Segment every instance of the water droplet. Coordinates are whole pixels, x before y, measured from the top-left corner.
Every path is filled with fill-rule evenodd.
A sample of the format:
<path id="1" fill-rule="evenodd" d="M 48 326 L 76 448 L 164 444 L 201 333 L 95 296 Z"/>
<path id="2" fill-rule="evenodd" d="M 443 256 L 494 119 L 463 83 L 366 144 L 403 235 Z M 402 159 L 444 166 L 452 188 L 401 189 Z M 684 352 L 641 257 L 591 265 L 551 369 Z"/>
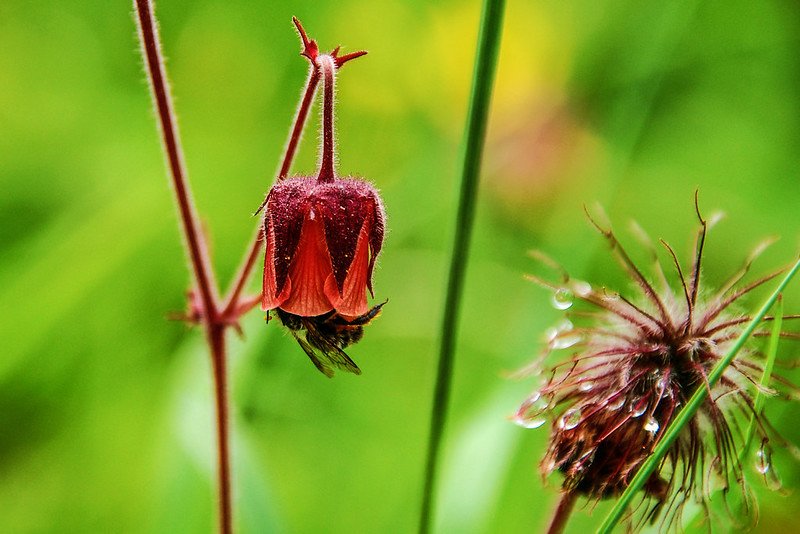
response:
<path id="1" fill-rule="evenodd" d="M 580 297 L 586 297 L 590 295 L 592 291 L 592 286 L 587 282 L 578 280 L 573 282 L 572 289 L 573 287 L 574 294 Z"/>
<path id="2" fill-rule="evenodd" d="M 763 475 L 765 482 L 770 489 L 775 491 L 782 489 L 782 484 L 779 476 L 772 463 L 772 450 L 769 446 L 768 441 L 765 437 L 760 447 L 756 452 L 755 457 L 756 458 L 755 465 L 757 472 Z"/>
<path id="3" fill-rule="evenodd" d="M 555 308 L 559 310 L 565 310 L 569 308 L 573 305 L 573 297 L 572 292 L 565 288 L 558 288 L 554 293 L 552 299 L 552 303 Z"/>
<path id="4" fill-rule="evenodd" d="M 669 377 L 667 375 L 663 375 L 658 379 L 656 387 L 659 392 L 664 392 L 668 390 L 670 383 Z"/>
<path id="5" fill-rule="evenodd" d="M 584 392 L 589 391 L 593 388 L 593 383 L 590 381 L 584 381 L 586 382 L 581 382 L 579 385 L 579 390 Z"/>
<path id="6" fill-rule="evenodd" d="M 539 428 L 547 421 L 543 414 L 549 407 L 548 401 L 541 396 L 540 392 L 536 391 L 522 404 L 513 419 L 516 424 L 525 428 Z"/>
<path id="7" fill-rule="evenodd" d="M 570 335 L 564 335 L 558 336 L 552 339 L 550 345 L 552 349 L 565 349 L 573 346 L 579 343 L 583 340 L 583 336 L 576 334 Z"/>
<path id="8" fill-rule="evenodd" d="M 765 475 L 769 472 L 772 466 L 771 461 L 771 454 L 769 450 L 763 445 L 756 451 L 756 459 L 755 468 L 760 474 Z"/>
<path id="9" fill-rule="evenodd" d="M 554 327 L 552 327 L 545 330 L 545 337 L 548 343 L 551 344 L 559 334 L 558 330 Z"/>
<path id="10" fill-rule="evenodd" d="M 556 325 L 556 329 L 557 329 L 559 333 L 571 331 L 574 327 L 573 323 L 568 319 L 563 319 Z"/>
<path id="11" fill-rule="evenodd" d="M 621 395 L 616 398 L 609 400 L 606 406 L 607 410 L 615 411 L 620 409 L 624 405 L 625 401 L 624 397 Z"/>
<path id="12" fill-rule="evenodd" d="M 524 428 L 534 429 L 542 426 L 546 423 L 546 418 L 539 416 L 531 418 L 519 417 L 515 417 L 514 422 L 518 425 Z"/>
<path id="13" fill-rule="evenodd" d="M 659 431 L 660 426 L 658 422 L 652 416 L 647 419 L 647 421 L 644 426 L 644 430 L 650 433 L 654 434 Z"/>
<path id="14" fill-rule="evenodd" d="M 567 319 L 563 319 L 557 325 L 546 330 L 545 334 L 549 345 L 551 349 L 563 349 L 571 347 L 583 340 L 583 336 L 579 334 L 570 335 L 566 334 L 574 328 L 573 323 Z"/>
<path id="15" fill-rule="evenodd" d="M 631 418 L 636 418 L 642 416 L 647 410 L 647 398 L 639 398 L 641 399 L 631 401 L 629 409 L 631 414 Z"/>
<path id="16" fill-rule="evenodd" d="M 580 423 L 581 419 L 581 413 L 580 409 L 575 408 L 571 408 L 565 412 L 559 420 L 558 424 L 560 428 L 566 430 L 570 430 L 576 427 Z"/>

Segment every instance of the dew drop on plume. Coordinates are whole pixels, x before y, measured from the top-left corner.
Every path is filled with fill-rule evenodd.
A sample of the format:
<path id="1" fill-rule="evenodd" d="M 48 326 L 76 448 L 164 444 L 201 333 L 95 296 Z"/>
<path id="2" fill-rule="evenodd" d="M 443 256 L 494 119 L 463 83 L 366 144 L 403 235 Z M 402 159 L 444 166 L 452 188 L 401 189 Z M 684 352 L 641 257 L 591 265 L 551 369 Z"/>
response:
<path id="1" fill-rule="evenodd" d="M 570 430 L 576 427 L 580 422 L 581 418 L 581 414 L 580 410 L 575 408 L 571 408 L 565 412 L 559 420 L 559 427 L 565 430 Z"/>
<path id="2" fill-rule="evenodd" d="M 651 415 L 648 419 L 644 426 L 644 430 L 652 434 L 657 433 L 660 427 L 659 423 Z"/>
<path id="3" fill-rule="evenodd" d="M 519 417 L 519 416 L 514 418 L 514 422 L 518 425 L 524 428 L 534 429 L 540 427 L 545 424 L 547 418 L 540 416 L 531 418 Z"/>
<path id="4" fill-rule="evenodd" d="M 548 403 L 537 390 L 528 398 L 517 413 L 513 418 L 514 423 L 525 428 L 540 428 L 546 421 L 544 414 L 548 407 Z"/>
<path id="5" fill-rule="evenodd" d="M 756 452 L 756 458 L 755 467 L 758 472 L 763 475 L 767 474 L 771 467 L 771 460 L 769 451 L 762 445 Z"/>
<path id="6" fill-rule="evenodd" d="M 552 303 L 555 308 L 559 310 L 565 310 L 569 308 L 573 305 L 573 295 L 568 289 L 564 288 L 558 288 L 554 293 L 552 297 Z"/>
<path id="7" fill-rule="evenodd" d="M 580 297 L 586 297 L 590 295 L 592 291 L 592 286 L 588 282 L 582 281 L 575 281 L 573 284 L 573 290 L 575 294 Z"/>
<path id="8" fill-rule="evenodd" d="M 631 417 L 635 418 L 639 417 L 643 415 L 647 409 L 647 403 L 645 399 L 637 399 L 631 401 L 630 408 Z"/>
<path id="9" fill-rule="evenodd" d="M 625 401 L 624 397 L 621 395 L 616 398 L 609 400 L 606 406 L 607 410 L 615 411 L 620 409 L 624 405 Z"/>

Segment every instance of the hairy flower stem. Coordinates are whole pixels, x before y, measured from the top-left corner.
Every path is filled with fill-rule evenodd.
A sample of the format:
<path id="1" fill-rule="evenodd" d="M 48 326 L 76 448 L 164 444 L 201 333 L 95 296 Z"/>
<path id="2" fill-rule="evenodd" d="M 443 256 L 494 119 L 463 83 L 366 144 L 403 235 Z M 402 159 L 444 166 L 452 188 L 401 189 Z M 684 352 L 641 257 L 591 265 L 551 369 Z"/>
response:
<path id="1" fill-rule="evenodd" d="M 565 529 L 567 522 L 577 500 L 577 496 L 573 491 L 568 491 L 563 493 L 549 525 L 547 532 L 547 534 L 561 534 Z"/>
<path id="2" fill-rule="evenodd" d="M 335 79 L 335 72 L 336 68 L 334 58 L 329 55 L 320 55 L 317 60 L 324 80 L 323 99 L 323 137 L 321 161 L 318 179 L 318 183 L 334 182 L 334 133 L 333 118 Z"/>
<path id="3" fill-rule="evenodd" d="M 425 534 L 431 530 L 432 510 L 436 489 L 436 475 L 447 411 L 451 384 L 457 323 L 465 272 L 469 253 L 469 244 L 473 224 L 479 174 L 485 137 L 491 93 L 496 66 L 501 34 L 504 0 L 485 0 L 483 5 L 477 51 L 467 118 L 460 192 L 441 333 L 438 366 L 431 415 L 428 446 L 420 513 L 419 532 Z"/>
<path id="4" fill-rule="evenodd" d="M 161 129 L 163 145 L 168 161 L 185 238 L 197 287 L 203 306 L 204 316 L 212 322 L 216 298 L 216 282 L 209 258 L 208 251 L 195 208 L 186 175 L 184 159 L 178 135 L 174 111 L 164 71 L 164 64 L 159 42 L 156 23 L 150 0 L 135 0 L 142 50 L 145 58 Z"/>
<path id="5" fill-rule="evenodd" d="M 214 384 L 216 414 L 217 418 L 217 451 L 219 506 L 219 529 L 221 533 L 228 534 L 232 532 L 232 517 L 231 470 L 229 431 L 227 369 L 225 332 L 226 334 L 226 325 L 215 325 L 207 330 L 208 341 L 211 348 Z"/>
<path id="6" fill-rule="evenodd" d="M 162 133 L 163 146 L 167 156 L 186 243 L 200 301 L 202 322 L 210 349 L 215 387 L 218 457 L 219 517 L 219 531 L 223 534 L 230 534 L 232 530 L 231 480 L 229 445 L 225 343 L 225 330 L 228 325 L 218 309 L 215 278 L 208 253 L 205 237 L 201 231 L 186 175 L 171 98 L 166 80 L 154 14 L 150 0 L 135 0 L 140 39 Z"/>

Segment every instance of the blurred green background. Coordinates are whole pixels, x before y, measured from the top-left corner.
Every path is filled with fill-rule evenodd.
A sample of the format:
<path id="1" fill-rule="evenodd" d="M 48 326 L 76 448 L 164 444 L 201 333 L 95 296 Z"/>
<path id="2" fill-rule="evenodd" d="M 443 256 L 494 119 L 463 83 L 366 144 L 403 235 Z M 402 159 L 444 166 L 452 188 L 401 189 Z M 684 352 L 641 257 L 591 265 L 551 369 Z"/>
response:
<path id="1" fill-rule="evenodd" d="M 782 235 L 755 269 L 758 273 L 792 260 L 798 249 L 800 190 L 800 18 L 796 1 L 704 1 L 509 1 L 462 318 L 437 517 L 439 532 L 538 532 L 545 526 L 558 495 L 558 480 L 544 486 L 537 470 L 548 430 L 523 430 L 507 420 L 537 380 L 511 380 L 508 375 L 536 357 L 542 347 L 542 332 L 559 317 L 547 293 L 522 278 L 537 267 L 525 252 L 538 247 L 561 261 L 578 278 L 627 287 L 598 235 L 587 226 L 581 205 L 601 202 L 638 260 L 645 256 L 625 229 L 631 218 L 672 243 L 686 260 L 696 222 L 691 199 L 697 187 L 705 213 L 723 210 L 728 216 L 710 235 L 704 274 L 709 283 L 721 282 L 766 235 Z M 368 49 L 370 55 L 344 69 L 338 88 L 339 171 L 371 179 L 383 191 L 390 227 L 376 278 L 376 297 L 390 302 L 351 354 L 364 371 L 360 378 L 340 373 L 331 381 L 315 371 L 293 339 L 252 311 L 231 350 L 236 514 L 240 532 L 410 532 L 415 530 L 457 180 L 458 160 L 480 6 L 477 1 L 269 2 L 246 0 L 162 0 L 156 5 L 195 198 L 208 230 L 220 280 L 230 280 L 256 222 L 250 216 L 270 186 L 307 71 L 289 18 L 296 14 L 323 48 Z M 0 340 L 0 532 L 210 532 L 214 527 L 213 427 L 209 363 L 201 333 L 165 317 L 184 308 L 188 273 L 128 2 L 100 0 L 61 2 L 0 1 Z M 765 491 L 759 481 L 761 532 L 795 531 L 800 463 L 780 455 L 775 459 L 788 494 Z M 766 412 L 787 439 L 800 444 L 797 406 L 771 401 Z M 316 112 L 293 170 L 312 173 L 316 158 Z M 567 531 L 584 532 L 609 510 L 606 503 L 577 512 Z M 787 294 L 787 313 L 800 311 L 800 285 Z M 798 345 L 782 344 L 785 360 L 796 358 Z"/>

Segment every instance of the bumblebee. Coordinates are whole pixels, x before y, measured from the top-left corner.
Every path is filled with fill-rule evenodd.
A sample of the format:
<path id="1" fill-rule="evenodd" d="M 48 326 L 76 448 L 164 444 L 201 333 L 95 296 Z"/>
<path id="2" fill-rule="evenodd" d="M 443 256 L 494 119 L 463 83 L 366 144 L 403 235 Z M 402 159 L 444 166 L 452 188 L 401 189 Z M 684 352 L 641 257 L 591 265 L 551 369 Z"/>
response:
<path id="1" fill-rule="evenodd" d="M 364 314 L 349 320 L 338 314 L 335 310 L 319 316 L 305 317 L 292 314 L 278 308 L 275 312 L 279 320 L 292 334 L 317 369 L 328 377 L 332 377 L 335 369 L 350 372 L 360 376 L 361 371 L 354 361 L 345 353 L 343 349 L 358 342 L 363 336 L 363 328 L 379 315 L 382 308 L 386 301 L 373 307 Z"/>

